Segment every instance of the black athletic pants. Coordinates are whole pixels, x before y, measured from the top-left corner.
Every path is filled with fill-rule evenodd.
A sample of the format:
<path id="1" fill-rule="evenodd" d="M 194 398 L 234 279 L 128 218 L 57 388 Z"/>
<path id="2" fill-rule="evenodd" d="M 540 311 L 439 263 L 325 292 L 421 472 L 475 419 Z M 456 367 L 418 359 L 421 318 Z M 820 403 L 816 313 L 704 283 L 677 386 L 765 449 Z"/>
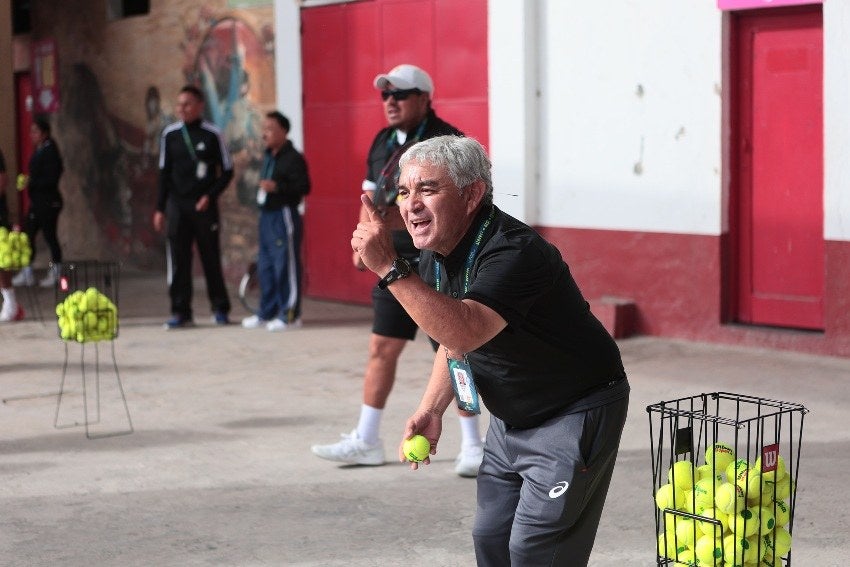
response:
<path id="1" fill-rule="evenodd" d="M 168 280 L 172 314 L 188 319 L 192 319 L 192 245 L 196 245 L 205 276 L 208 295 L 212 311 L 227 314 L 231 307 L 223 276 L 221 260 L 219 215 L 216 203 L 211 203 L 206 211 L 199 212 L 169 201 L 166 209 L 168 246 Z"/>
<path id="2" fill-rule="evenodd" d="M 25 230 L 28 236 L 32 250 L 31 261 L 35 260 L 36 253 L 35 238 L 39 231 L 42 231 L 51 253 L 51 261 L 55 264 L 61 263 L 62 259 L 62 251 L 58 239 L 57 232 L 58 218 L 61 211 L 61 207 L 42 206 L 30 205 L 27 217 Z"/>

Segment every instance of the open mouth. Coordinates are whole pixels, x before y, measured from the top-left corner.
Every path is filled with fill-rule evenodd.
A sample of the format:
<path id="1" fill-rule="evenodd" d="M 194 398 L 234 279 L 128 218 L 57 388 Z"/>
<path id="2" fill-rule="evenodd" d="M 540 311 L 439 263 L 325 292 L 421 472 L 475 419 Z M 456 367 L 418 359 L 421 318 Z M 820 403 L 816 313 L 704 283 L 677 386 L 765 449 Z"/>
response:
<path id="1" fill-rule="evenodd" d="M 426 229 L 430 225 L 431 221 L 426 219 L 420 219 L 418 220 L 411 220 L 410 222 L 413 232 L 418 233 L 416 232 L 421 232 Z"/>

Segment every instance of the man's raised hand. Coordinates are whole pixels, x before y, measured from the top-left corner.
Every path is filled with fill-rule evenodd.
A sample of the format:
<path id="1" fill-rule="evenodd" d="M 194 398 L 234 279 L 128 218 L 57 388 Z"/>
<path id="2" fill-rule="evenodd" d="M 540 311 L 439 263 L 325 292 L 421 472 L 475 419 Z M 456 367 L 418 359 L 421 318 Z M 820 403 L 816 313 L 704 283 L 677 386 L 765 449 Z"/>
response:
<path id="1" fill-rule="evenodd" d="M 369 219 L 359 222 L 352 235 L 351 244 L 352 250 L 358 254 L 363 264 L 370 270 L 381 277 L 391 269 L 393 260 L 398 256 L 392 244 L 391 232 L 386 226 L 382 215 L 366 193 L 361 196 L 361 201 Z"/>

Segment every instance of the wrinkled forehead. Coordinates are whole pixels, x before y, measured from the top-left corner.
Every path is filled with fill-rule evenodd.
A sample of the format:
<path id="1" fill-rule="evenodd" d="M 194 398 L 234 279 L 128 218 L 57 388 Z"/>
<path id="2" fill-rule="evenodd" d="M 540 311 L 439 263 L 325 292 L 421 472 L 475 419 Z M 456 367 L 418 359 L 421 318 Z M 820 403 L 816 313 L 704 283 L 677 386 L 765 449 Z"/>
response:
<path id="1" fill-rule="evenodd" d="M 402 186 L 412 187 L 438 184 L 449 177 L 447 170 L 444 166 L 439 165 L 426 161 L 415 159 L 411 159 L 404 164 L 400 170 L 399 185 Z"/>

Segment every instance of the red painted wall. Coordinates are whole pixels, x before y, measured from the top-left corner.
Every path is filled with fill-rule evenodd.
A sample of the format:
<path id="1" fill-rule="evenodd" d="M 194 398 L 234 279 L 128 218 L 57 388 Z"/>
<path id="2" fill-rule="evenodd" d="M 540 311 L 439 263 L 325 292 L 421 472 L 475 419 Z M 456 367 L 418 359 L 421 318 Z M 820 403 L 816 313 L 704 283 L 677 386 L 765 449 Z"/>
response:
<path id="1" fill-rule="evenodd" d="M 402 63 L 415 63 L 430 73 L 435 85 L 433 104 L 437 114 L 486 145 L 488 141 L 487 0 L 374 0 L 302 9 L 302 57 L 304 100 L 304 151 L 309 164 L 313 186 L 307 201 L 304 250 L 306 294 L 313 297 L 368 303 L 375 280 L 374 274 L 356 271 L 351 262 L 350 237 L 358 218 L 367 151 L 376 132 L 386 124 L 378 91 L 373 86 L 374 76 Z"/>
<path id="2" fill-rule="evenodd" d="M 636 305 L 635 333 L 710 342 L 783 349 L 827 355 L 850 356 L 850 242 L 826 241 L 825 331 L 821 332 L 792 330 L 736 323 L 726 311 L 725 257 L 727 253 L 726 238 L 713 236 L 538 227 L 538 231 L 560 249 L 586 298 L 591 301 L 607 295 L 631 299 Z"/>

